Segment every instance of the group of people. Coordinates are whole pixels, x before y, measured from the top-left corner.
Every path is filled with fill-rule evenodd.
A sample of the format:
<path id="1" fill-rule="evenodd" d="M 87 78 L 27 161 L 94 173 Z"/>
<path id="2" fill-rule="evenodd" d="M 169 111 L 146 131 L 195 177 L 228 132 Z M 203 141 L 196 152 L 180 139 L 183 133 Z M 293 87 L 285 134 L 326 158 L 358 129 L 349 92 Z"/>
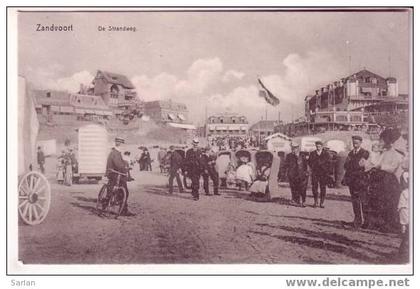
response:
<path id="1" fill-rule="evenodd" d="M 408 182 L 407 177 L 408 165 L 407 150 L 399 150 L 394 147 L 394 143 L 402 136 L 397 129 L 385 129 L 380 136 L 380 142 L 374 143 L 371 152 L 361 147 L 363 140 L 361 136 L 356 135 L 352 137 L 352 149 L 348 154 L 344 164 L 345 171 L 342 184 L 348 187 L 351 198 L 354 216 L 353 226 L 357 229 L 362 228 L 378 229 L 384 231 L 392 231 L 398 224 L 398 212 L 400 212 L 401 224 L 406 228 L 408 216 L 407 210 L 408 206 Z M 286 156 L 284 168 L 287 175 L 291 191 L 291 203 L 298 206 L 306 207 L 306 194 L 309 176 L 311 177 L 311 184 L 314 201 L 313 207 L 325 208 L 325 202 L 327 185 L 331 182 L 331 156 L 321 141 L 317 141 L 315 150 L 309 153 L 301 152 L 298 143 L 291 142 L 292 152 Z"/>
<path id="2" fill-rule="evenodd" d="M 68 148 L 64 150 L 63 149 L 60 156 L 58 156 L 57 161 L 57 171 L 56 178 L 58 183 L 70 186 L 73 184 L 73 175 L 77 172 L 78 168 L 78 162 L 75 154 L 73 149 L 72 148 Z"/>
<path id="3" fill-rule="evenodd" d="M 306 192 L 308 183 L 309 171 L 310 168 L 311 176 L 312 192 L 314 199 L 313 207 L 325 208 L 325 202 L 327 184 L 330 182 L 331 160 L 331 156 L 323 146 L 322 141 L 316 141 L 315 144 L 316 149 L 308 154 L 300 151 L 300 145 L 294 142 L 290 143 L 293 151 L 286 156 L 284 168 L 289 181 L 292 197 L 291 204 L 299 206 L 306 207 Z"/>
<path id="4" fill-rule="evenodd" d="M 136 161 L 138 162 L 140 171 L 152 171 L 152 160 L 150 154 L 150 153 L 146 147 L 141 147 L 141 146 L 137 148 L 140 150 L 140 151 L 136 157 Z"/>
<path id="5" fill-rule="evenodd" d="M 246 136 L 215 136 L 213 137 L 209 137 L 207 141 L 208 141 L 209 146 L 216 148 L 219 150 L 227 150 L 225 149 L 233 150 L 238 148 L 238 147 L 242 148 L 246 148 L 251 147 L 256 145 L 254 141 L 255 138 Z"/>
<path id="6" fill-rule="evenodd" d="M 403 152 L 393 144 L 402 136 L 397 129 L 385 129 L 380 136 L 380 142 L 374 144 L 371 151 L 362 148 L 363 137 L 356 135 L 352 137 L 352 148 L 346 158 L 344 165 L 345 174 L 341 183 L 349 188 L 354 216 L 352 226 L 356 229 L 362 228 L 377 229 L 383 231 L 390 231 L 401 225 L 401 229 L 407 237 L 408 243 L 408 176 L 407 147 Z M 236 164 L 229 163 L 223 175 L 219 175 L 217 163 L 218 159 L 217 154 L 210 146 L 203 149 L 199 147 L 199 140 L 193 139 L 191 148 L 187 150 L 184 157 L 177 151 L 174 146 L 170 146 L 168 151 L 162 149 L 158 158 L 160 162 L 167 164 L 168 181 L 170 194 L 174 192 L 173 184 L 175 179 L 180 193 L 184 193 L 186 184 L 181 178 L 189 178 L 191 182 L 191 193 L 194 200 L 199 200 L 200 181 L 202 177 L 203 188 L 206 195 L 210 195 L 209 180 L 213 181 L 213 195 L 219 195 L 219 188 L 227 187 L 231 181 L 241 189 L 245 189 L 255 195 L 269 196 L 270 160 L 262 161 L 256 169 L 247 155 L 239 156 Z M 289 182 L 291 193 L 291 204 L 306 208 L 306 194 L 309 177 L 314 201 L 312 206 L 316 208 L 325 208 L 327 186 L 331 181 L 331 155 L 321 141 L 315 141 L 316 149 L 309 153 L 300 151 L 300 145 L 292 141 L 291 146 L 292 152 L 286 155 L 284 167 Z M 116 146 L 110 154 L 107 167 L 125 172 L 129 172 L 129 163 L 120 156 L 116 139 Z M 112 183 L 112 173 L 108 176 Z"/>
<path id="7" fill-rule="evenodd" d="M 183 190 L 182 184 L 180 181 L 180 176 L 181 170 L 184 170 L 184 175 L 191 180 L 191 193 L 194 200 L 199 200 L 200 178 L 203 178 L 203 186 L 206 195 L 210 195 L 209 180 L 211 179 L 213 183 L 213 191 L 214 195 L 219 195 L 219 176 L 216 167 L 216 161 L 217 155 L 208 147 L 202 149 L 198 147 L 199 143 L 198 139 L 194 139 L 192 142 L 192 146 L 186 153 L 184 161 L 177 151 L 174 150 L 174 147 L 170 147 L 170 158 L 169 181 L 169 193 L 173 193 L 173 179 L 176 178 L 180 192 Z"/>

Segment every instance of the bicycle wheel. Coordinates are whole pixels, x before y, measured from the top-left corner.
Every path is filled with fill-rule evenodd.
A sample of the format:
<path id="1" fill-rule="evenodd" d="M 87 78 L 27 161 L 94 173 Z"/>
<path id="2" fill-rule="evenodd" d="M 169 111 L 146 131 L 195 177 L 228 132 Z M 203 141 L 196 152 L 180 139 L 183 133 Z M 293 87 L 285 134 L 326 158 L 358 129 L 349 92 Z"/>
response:
<path id="1" fill-rule="evenodd" d="M 106 199 L 107 193 L 107 186 L 105 183 L 101 188 L 98 195 L 96 205 L 96 210 L 100 213 L 101 213 L 107 208 L 108 202 Z"/>
<path id="2" fill-rule="evenodd" d="M 125 188 L 121 187 L 119 187 L 114 190 L 112 195 L 108 202 L 107 211 L 109 215 L 110 216 L 114 216 L 116 219 L 120 216 L 124 209 L 124 206 L 126 202 L 127 198 L 127 194 Z"/>

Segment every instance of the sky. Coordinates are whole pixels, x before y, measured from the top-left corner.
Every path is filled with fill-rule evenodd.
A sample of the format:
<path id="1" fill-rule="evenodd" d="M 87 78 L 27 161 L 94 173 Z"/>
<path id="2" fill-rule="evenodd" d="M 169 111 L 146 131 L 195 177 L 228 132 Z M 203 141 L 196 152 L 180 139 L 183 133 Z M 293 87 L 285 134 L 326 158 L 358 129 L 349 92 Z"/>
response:
<path id="1" fill-rule="evenodd" d="M 21 12 L 18 16 L 18 62 L 19 74 L 23 75 L 37 88 L 78 91 L 80 83 L 90 84 L 98 69 L 123 74 L 132 81 L 141 99 L 145 100 L 170 99 L 188 104 L 191 122 L 198 124 L 204 122 L 206 107 L 208 115 L 223 112 L 235 112 L 246 116 L 251 123 L 264 118 L 267 110 L 268 119 L 289 121 L 303 115 L 305 96 L 334 81 L 365 68 L 384 77 L 393 76 L 398 79 L 400 93 L 408 93 L 410 86 L 411 44 L 411 16 L 408 10 L 395 12 L 294 12 L 290 11 L 264 12 L 132 12 L 128 13 L 118 12 L 85 13 L 81 12 Z M 280 106 L 270 107 L 258 94 L 257 77 L 280 99 Z M 37 25 L 73 25 L 73 32 L 36 32 Z M 98 26 L 110 26 L 136 27 L 136 31 L 98 31 Z"/>

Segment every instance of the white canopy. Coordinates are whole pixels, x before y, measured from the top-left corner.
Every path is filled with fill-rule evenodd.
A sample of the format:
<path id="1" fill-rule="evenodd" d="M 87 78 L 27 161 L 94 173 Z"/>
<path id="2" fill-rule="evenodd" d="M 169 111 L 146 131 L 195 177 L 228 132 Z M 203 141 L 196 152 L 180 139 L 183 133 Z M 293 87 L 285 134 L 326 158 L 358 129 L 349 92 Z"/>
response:
<path id="1" fill-rule="evenodd" d="M 292 139 L 286 135 L 281 133 L 275 133 L 265 138 L 265 141 L 267 141 L 273 138 L 281 138 L 287 141 L 291 141 Z"/>
<path id="2" fill-rule="evenodd" d="M 193 125 L 191 124 L 186 124 L 172 123 L 168 123 L 168 125 L 175 128 L 178 128 L 193 130 L 197 128 Z"/>

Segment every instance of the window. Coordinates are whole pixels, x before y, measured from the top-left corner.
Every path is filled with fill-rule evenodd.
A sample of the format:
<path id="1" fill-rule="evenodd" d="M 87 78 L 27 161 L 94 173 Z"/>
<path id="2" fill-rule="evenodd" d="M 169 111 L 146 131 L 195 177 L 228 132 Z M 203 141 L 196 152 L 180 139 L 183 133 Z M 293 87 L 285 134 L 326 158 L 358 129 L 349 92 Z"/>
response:
<path id="1" fill-rule="evenodd" d="M 46 95 L 47 98 L 50 98 L 51 96 L 51 92 L 47 92 Z"/>

